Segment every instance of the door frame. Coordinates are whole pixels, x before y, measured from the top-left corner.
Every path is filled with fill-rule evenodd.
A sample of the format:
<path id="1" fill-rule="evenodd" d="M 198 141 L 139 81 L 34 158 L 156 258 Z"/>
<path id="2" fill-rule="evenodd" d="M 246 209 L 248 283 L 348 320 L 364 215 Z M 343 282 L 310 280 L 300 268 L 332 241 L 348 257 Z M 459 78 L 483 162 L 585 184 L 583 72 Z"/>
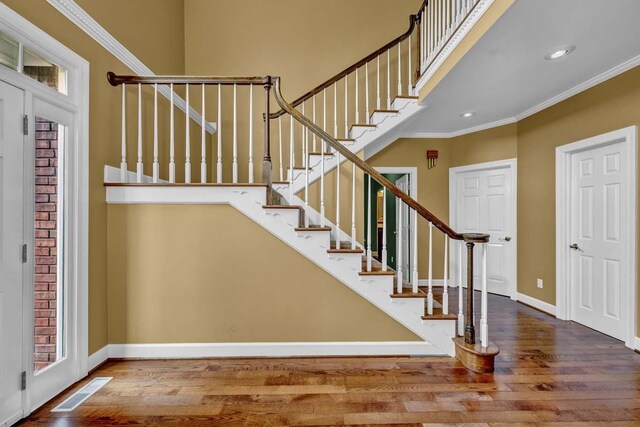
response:
<path id="1" fill-rule="evenodd" d="M 517 236 L 518 232 L 517 215 L 517 158 L 501 160 L 454 167 L 449 169 L 449 219 L 450 225 L 454 230 L 459 228 L 456 220 L 458 207 L 458 188 L 457 184 L 459 175 L 470 172 L 503 169 L 511 169 L 511 184 L 513 202 L 511 212 L 509 212 L 510 219 L 513 226 L 512 238 L 514 255 L 513 272 L 513 282 L 510 287 L 508 296 L 513 300 L 517 300 L 517 259 L 518 240 Z M 458 250 L 457 245 L 450 244 L 449 255 L 452 262 L 458 258 Z M 451 283 L 460 283 L 457 268 L 451 268 Z M 466 283 L 463 283 L 463 287 L 466 287 Z"/>
<path id="2" fill-rule="evenodd" d="M 571 307 L 572 299 L 570 281 L 570 251 L 569 247 L 570 233 L 569 216 L 571 200 L 571 175 L 572 171 L 571 160 L 574 153 L 621 142 L 625 143 L 628 155 L 624 160 L 629 171 L 627 193 L 621 195 L 631 201 L 628 228 L 630 238 L 625 249 L 625 253 L 629 254 L 628 276 L 633 284 L 629 290 L 626 309 L 627 317 L 625 321 L 625 346 L 633 349 L 636 333 L 636 298 L 637 278 L 636 274 L 637 208 L 637 126 L 631 126 L 622 129 L 599 135 L 562 146 L 556 148 L 556 318 L 563 320 L 571 320 Z"/>
<path id="3" fill-rule="evenodd" d="M 409 176 L 409 196 L 416 201 L 418 200 L 418 167 L 374 167 L 374 170 L 382 174 L 405 174 Z M 411 254 L 415 253 L 417 250 L 417 242 L 411 237 L 413 232 L 417 226 L 414 215 L 410 215 L 411 221 L 409 227 L 409 243 Z M 411 259 L 409 263 L 411 269 Z"/>
<path id="4" fill-rule="evenodd" d="M 88 369 L 88 227 L 89 109 L 89 63 L 81 57 L 4 4 L 0 2 L 0 30 L 32 51 L 67 69 L 67 94 L 63 94 L 16 71 L 0 66 L 0 79 L 25 91 L 25 114 L 29 117 L 28 140 L 35 140 L 35 119 L 33 115 L 33 100 L 38 99 L 74 114 L 73 126 L 69 128 L 69 139 L 73 141 L 67 168 L 68 185 L 66 189 L 69 198 L 68 209 L 68 238 L 67 243 L 68 267 L 67 278 L 75 306 L 71 311 L 75 314 L 67 320 L 73 323 L 75 346 L 69 352 L 74 351 L 77 363 L 74 382 L 86 376 Z M 24 363 L 23 368 L 27 373 L 27 390 L 23 391 L 23 416 L 28 416 L 31 410 L 45 402 L 33 402 L 30 389 L 30 381 L 33 376 L 33 330 L 34 324 L 33 307 L 34 301 L 33 260 L 29 259 L 23 267 L 23 285 Z M 29 168 L 23 177 L 25 188 L 32 188 L 34 179 Z M 25 167 L 33 168 L 33 159 L 25 157 Z M 32 246 L 33 242 L 25 234 L 25 242 Z M 25 203 L 34 202 L 31 195 Z M 30 156 L 35 153 L 24 153 Z"/>

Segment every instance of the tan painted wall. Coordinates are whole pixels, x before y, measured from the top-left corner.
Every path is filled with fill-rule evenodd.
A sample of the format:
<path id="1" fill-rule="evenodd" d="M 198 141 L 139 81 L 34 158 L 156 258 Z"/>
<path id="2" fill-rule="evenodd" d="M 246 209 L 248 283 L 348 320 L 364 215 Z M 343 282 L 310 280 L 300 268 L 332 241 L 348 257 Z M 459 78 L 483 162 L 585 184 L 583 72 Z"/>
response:
<path id="1" fill-rule="evenodd" d="M 471 164 L 516 157 L 516 124 L 497 128 L 449 139 L 401 139 L 367 160 L 373 167 L 418 167 L 418 201 L 445 222 L 449 222 L 449 168 Z M 421 279 L 427 277 L 428 267 L 427 249 L 428 245 L 428 226 L 426 220 L 419 219 L 418 237 L 419 275 Z M 434 278 L 441 279 L 443 275 L 443 244 L 444 236 L 438 231 L 434 229 Z M 439 156 L 437 166 L 431 169 L 427 168 L 426 150 L 439 150 Z"/>
<path id="2" fill-rule="evenodd" d="M 89 353 L 93 353 L 108 343 L 107 334 L 107 211 L 103 186 L 103 168 L 105 164 L 117 165 L 119 148 L 119 92 L 107 84 L 105 74 L 111 70 L 120 73 L 131 73 L 124 66 L 83 32 L 60 14 L 44 0 L 3 0 L 4 3 L 90 62 L 90 108 L 89 189 L 90 193 L 89 208 Z M 173 46 L 174 40 L 180 40 L 183 35 L 183 20 L 181 10 L 181 0 L 139 0 L 135 2 L 120 0 L 105 2 L 80 0 L 79 4 L 92 14 L 111 31 L 118 34 L 122 42 L 145 60 L 151 68 L 174 73 L 182 73 L 184 65 L 183 49 L 177 47 L 169 52 L 165 46 Z M 154 19 L 133 19 L 144 16 L 152 4 L 155 10 Z M 124 9 L 128 10 L 127 15 L 116 12 Z M 162 29 L 157 25 L 162 22 Z"/>
<path id="3" fill-rule="evenodd" d="M 555 232 L 555 148 L 560 146 L 632 125 L 640 125 L 640 68 L 636 68 L 524 120 L 518 124 L 518 259 L 518 291 L 549 303 L 555 304 Z M 541 290 L 536 287 L 536 278 L 543 278 L 545 287 Z"/>
<path id="4" fill-rule="evenodd" d="M 109 228 L 108 247 L 109 261 L 109 343 L 234 342 L 369 341 L 413 341 L 419 338 L 305 258 L 230 206 L 188 206 L 112 205 L 108 208 Z"/>

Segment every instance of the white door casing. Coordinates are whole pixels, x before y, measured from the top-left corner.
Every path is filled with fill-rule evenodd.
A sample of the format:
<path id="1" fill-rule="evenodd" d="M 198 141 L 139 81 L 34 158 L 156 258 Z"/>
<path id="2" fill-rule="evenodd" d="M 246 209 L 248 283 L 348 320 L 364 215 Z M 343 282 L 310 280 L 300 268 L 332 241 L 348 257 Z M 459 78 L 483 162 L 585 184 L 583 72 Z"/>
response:
<path id="1" fill-rule="evenodd" d="M 23 355 L 24 346 L 23 327 L 23 271 L 22 246 L 24 242 L 23 229 L 23 158 L 24 136 L 22 130 L 22 122 L 24 114 L 24 91 L 4 82 L 0 81 L 0 425 L 10 424 L 23 417 L 23 393 L 21 389 L 21 372 L 27 368 Z"/>
<path id="2" fill-rule="evenodd" d="M 636 221 L 636 127 L 631 127 L 560 147 L 556 150 L 557 184 L 556 204 L 557 226 L 557 316 L 562 319 L 575 321 L 624 341 L 628 347 L 632 347 L 635 336 L 635 309 L 636 287 L 635 263 Z"/>
<path id="3" fill-rule="evenodd" d="M 516 281 L 517 246 L 516 219 L 516 190 L 517 168 L 516 159 L 464 166 L 450 169 L 450 219 L 452 228 L 461 233 L 486 233 L 490 235 L 490 240 L 487 246 L 487 286 L 489 292 L 507 296 L 516 299 L 517 288 Z M 459 261 L 463 263 L 463 271 L 466 271 L 466 257 L 458 261 L 458 251 L 456 245 L 452 245 L 450 252 L 453 284 L 459 282 L 457 275 Z M 481 259 L 479 251 L 474 258 L 474 283 L 480 283 L 481 273 Z"/>
<path id="4" fill-rule="evenodd" d="M 397 242 L 396 247 L 398 251 L 402 249 L 402 261 L 401 265 L 397 265 L 397 268 L 402 270 L 404 282 L 411 282 L 411 273 L 410 264 L 411 260 L 410 245 L 410 234 L 411 226 L 408 206 L 405 203 L 399 202 L 399 210 L 396 214 L 396 224 Z M 395 182 L 395 185 L 408 195 L 410 191 L 409 175 L 405 175 Z M 402 217 L 401 226 L 399 226 L 400 220 Z"/>

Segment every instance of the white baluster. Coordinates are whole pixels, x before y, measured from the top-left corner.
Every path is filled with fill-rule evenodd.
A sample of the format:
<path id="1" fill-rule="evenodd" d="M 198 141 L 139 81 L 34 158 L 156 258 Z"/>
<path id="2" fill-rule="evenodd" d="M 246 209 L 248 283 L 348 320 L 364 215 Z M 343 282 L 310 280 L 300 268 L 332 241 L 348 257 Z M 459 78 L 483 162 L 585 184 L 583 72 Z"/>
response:
<path id="1" fill-rule="evenodd" d="M 346 75 L 344 81 L 345 94 L 344 111 L 344 138 L 347 139 L 348 137 L 348 75 Z"/>
<path id="2" fill-rule="evenodd" d="M 449 237 L 445 234 L 444 239 L 445 237 L 444 248 L 444 270 L 443 276 L 444 274 L 443 287 L 443 303 L 442 301 L 443 314 L 445 315 L 449 314 L 449 303 L 448 288 L 449 270 L 448 255 L 449 257 L 448 251 L 448 247 Z"/>
<path id="3" fill-rule="evenodd" d="M 283 158 L 283 154 L 282 131 L 282 117 L 281 115 L 278 119 L 279 151 L 279 179 L 280 181 L 284 181 Z M 294 175 L 294 171 L 291 166 L 290 171 L 292 179 Z"/>
<path id="4" fill-rule="evenodd" d="M 402 235 L 403 221 L 404 219 L 402 213 L 402 202 L 400 198 L 396 197 L 396 203 L 397 221 L 398 227 L 396 235 L 397 236 L 396 241 L 397 254 L 396 259 L 397 262 L 396 267 L 396 293 L 403 293 L 403 280 L 404 282 L 402 264 L 403 266 L 403 252 Z"/>
<path id="5" fill-rule="evenodd" d="M 355 76 L 355 119 L 354 124 L 358 124 L 359 122 L 359 115 L 360 117 L 359 108 L 359 72 L 357 68 L 356 67 Z"/>
<path id="6" fill-rule="evenodd" d="M 381 103 L 380 82 L 380 55 L 378 55 L 376 59 L 377 63 L 376 68 L 376 109 L 380 110 L 381 108 Z"/>
<path id="7" fill-rule="evenodd" d="M 381 253 L 382 265 L 382 271 L 388 271 L 387 258 L 387 213 L 386 204 L 387 192 L 386 187 L 383 190 L 383 219 L 382 242 L 382 249 Z"/>
<path id="8" fill-rule="evenodd" d="M 312 120 L 315 125 L 316 123 L 316 97 L 317 96 L 313 95 L 312 100 Z M 313 152 L 316 152 L 316 143 L 317 139 L 315 133 L 312 133 L 312 139 L 313 137 L 312 144 L 312 148 Z"/>
<path id="9" fill-rule="evenodd" d="M 205 86 L 206 85 L 202 84 L 201 93 L 202 91 L 202 100 L 201 111 L 202 109 L 201 132 L 201 183 L 207 183 L 206 149 L 206 122 L 205 115 L 206 111 L 205 92 Z"/>
<path id="10" fill-rule="evenodd" d="M 340 170 L 341 156 L 339 152 L 336 152 L 337 161 L 336 172 L 336 249 L 341 249 L 341 241 L 340 218 L 340 178 L 341 172 Z"/>
<path id="11" fill-rule="evenodd" d="M 169 183 L 175 183 L 175 122 L 174 91 L 174 87 L 173 82 L 170 86 L 170 145 L 169 175 Z"/>
<path id="12" fill-rule="evenodd" d="M 446 0 L 446 2 L 445 9 L 446 7 L 445 16 L 446 30 L 445 37 L 448 37 L 451 27 L 450 5 L 450 0 Z"/>
<path id="13" fill-rule="evenodd" d="M 392 49 L 388 49 L 387 52 L 387 86 L 386 90 L 387 98 L 387 109 L 391 110 L 391 87 L 390 60 L 390 50 Z"/>
<path id="14" fill-rule="evenodd" d="M 128 180 L 127 153 L 126 141 L 127 137 L 126 120 L 126 84 L 122 84 L 122 94 L 121 117 L 121 154 L 120 177 L 121 183 L 126 183 Z"/>
<path id="15" fill-rule="evenodd" d="M 325 141 L 321 139 L 321 153 L 320 158 L 321 156 L 320 188 L 321 186 L 320 193 L 320 226 L 323 227 L 325 226 L 325 154 L 324 156 L 325 150 Z"/>
<path id="16" fill-rule="evenodd" d="M 413 238 L 413 261 L 412 284 L 412 292 L 417 294 L 418 290 L 419 279 L 418 274 L 418 244 L 417 215 L 417 211 L 413 209 L 412 216 Z"/>
<path id="17" fill-rule="evenodd" d="M 411 34 L 408 38 L 408 77 L 407 82 L 408 90 L 407 92 L 408 96 L 412 95 L 413 86 L 412 84 L 413 80 L 412 71 L 412 39 Z"/>
<path id="18" fill-rule="evenodd" d="M 290 161 L 291 173 L 289 181 L 289 188 L 290 192 L 289 197 L 289 203 L 291 204 L 293 203 L 294 189 L 293 181 L 294 176 L 293 173 L 295 164 L 294 141 L 294 120 L 293 116 L 289 116 L 290 126 Z"/>
<path id="19" fill-rule="evenodd" d="M 218 83 L 218 99 L 217 108 L 218 112 L 217 117 L 218 122 L 217 135 L 217 183 L 222 183 L 222 134 L 222 97 L 221 90 L 222 86 Z"/>
<path id="20" fill-rule="evenodd" d="M 233 84 L 233 104 L 234 108 L 233 115 L 233 154 L 232 173 L 233 183 L 238 183 L 238 161 L 237 156 L 238 152 L 237 119 L 237 84 Z"/>
<path id="21" fill-rule="evenodd" d="M 323 89 L 323 129 L 326 133 L 327 129 L 327 108 L 326 93 L 326 89 L 327 88 Z M 325 147 L 325 143 L 323 140 L 321 153 L 324 157 Z"/>
<path id="22" fill-rule="evenodd" d="M 369 103 L 370 105 L 369 98 L 369 78 L 368 65 L 368 61 L 365 65 L 365 91 L 366 123 L 370 125 L 370 116 Z"/>
<path id="23" fill-rule="evenodd" d="M 189 113 L 190 109 L 189 92 L 189 84 L 186 84 L 186 101 L 185 124 L 185 183 L 191 183 L 191 177 L 190 142 L 190 118 Z"/>
<path id="24" fill-rule="evenodd" d="M 371 208 L 372 200 L 371 202 L 372 195 L 371 188 L 371 177 L 372 176 L 368 175 L 368 183 L 367 192 L 368 196 L 367 211 L 367 242 L 366 263 L 366 267 L 368 272 L 372 271 L 372 248 L 371 217 Z"/>
<path id="25" fill-rule="evenodd" d="M 424 70 L 424 65 L 426 61 L 427 53 L 427 11 L 426 6 L 422 12 L 421 21 L 422 25 L 421 26 L 421 63 L 420 61 L 421 69 L 421 74 Z"/>
<path id="26" fill-rule="evenodd" d="M 143 169 L 142 146 L 142 85 L 138 83 L 138 143 L 137 176 L 137 183 L 142 183 L 143 179 Z"/>
<path id="27" fill-rule="evenodd" d="M 306 214 L 309 210 L 309 145 L 308 130 L 305 126 L 305 132 L 306 134 L 304 140 L 305 148 L 305 216 L 304 214 L 305 227 L 309 227 L 309 218 L 307 214 Z M 303 107 L 304 110 L 304 104 Z"/>
<path id="28" fill-rule="evenodd" d="M 428 283 L 427 306 L 427 311 L 428 315 L 433 315 L 433 293 L 432 289 L 433 265 L 433 223 L 429 222 L 429 243 L 428 250 L 429 248 L 428 269 Z"/>
<path id="29" fill-rule="evenodd" d="M 480 320 L 481 330 L 481 343 L 484 348 L 488 347 L 488 318 L 487 273 L 487 245 L 485 242 L 482 246 L 482 265 L 481 269 L 482 279 L 481 322 Z"/>
<path id="30" fill-rule="evenodd" d="M 334 85 L 334 107 L 333 111 L 334 111 L 333 117 L 334 123 L 334 138 L 338 139 L 338 122 L 337 97 L 337 82 L 335 82 Z M 331 147 L 328 148 L 331 150 Z"/>
<path id="31" fill-rule="evenodd" d="M 301 125 L 301 129 L 302 155 L 303 167 L 307 168 L 306 167 L 308 158 L 307 146 L 306 142 L 308 141 L 308 135 L 307 128 L 303 125 Z M 303 100 L 302 107 L 302 114 L 304 117 L 305 113 L 305 104 Z"/>
<path id="32" fill-rule="evenodd" d="M 154 103 L 153 130 L 154 134 L 153 157 L 152 177 L 153 183 L 158 183 L 159 179 L 159 150 L 158 143 L 159 145 L 158 134 L 158 89 L 157 84 L 154 84 Z"/>
<path id="33" fill-rule="evenodd" d="M 458 264 L 458 323 L 457 321 L 458 329 L 458 335 L 463 337 L 464 333 L 464 327 L 463 300 L 463 284 L 464 280 L 463 275 L 463 257 L 464 241 L 460 239 L 459 243 Z"/>
<path id="34" fill-rule="evenodd" d="M 249 97 L 249 169 L 248 173 L 249 183 L 254 183 L 254 175 L 253 152 L 253 140 L 254 136 L 253 131 L 253 87 L 252 83 L 249 87 L 250 96 Z"/>
<path id="35" fill-rule="evenodd" d="M 352 166 L 352 194 L 351 217 L 351 248 L 355 250 L 356 248 L 356 167 L 355 162 Z"/>
<path id="36" fill-rule="evenodd" d="M 401 43 L 398 43 L 398 92 L 397 96 L 402 96 L 402 75 L 401 54 Z"/>

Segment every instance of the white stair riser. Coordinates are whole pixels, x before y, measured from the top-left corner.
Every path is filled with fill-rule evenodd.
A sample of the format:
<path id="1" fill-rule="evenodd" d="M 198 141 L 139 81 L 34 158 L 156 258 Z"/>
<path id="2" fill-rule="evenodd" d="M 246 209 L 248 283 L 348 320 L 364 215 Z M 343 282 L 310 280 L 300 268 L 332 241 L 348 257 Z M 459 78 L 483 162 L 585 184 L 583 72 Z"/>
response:
<path id="1" fill-rule="evenodd" d="M 374 112 L 371 117 L 371 123 L 377 125 L 381 124 L 382 123 L 386 120 L 395 117 L 399 113 L 378 112 Z"/>

